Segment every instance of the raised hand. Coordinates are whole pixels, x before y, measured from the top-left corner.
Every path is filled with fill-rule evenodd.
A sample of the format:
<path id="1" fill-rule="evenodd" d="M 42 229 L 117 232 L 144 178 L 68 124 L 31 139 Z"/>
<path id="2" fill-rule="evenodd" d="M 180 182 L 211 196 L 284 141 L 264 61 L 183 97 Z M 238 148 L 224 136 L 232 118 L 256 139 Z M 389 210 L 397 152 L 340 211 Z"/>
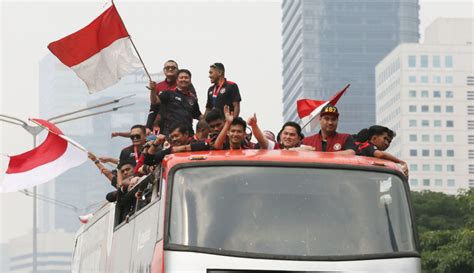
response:
<path id="1" fill-rule="evenodd" d="M 252 117 L 248 118 L 247 123 L 250 127 L 255 127 L 257 124 L 257 118 L 255 112 Z"/>
<path id="2" fill-rule="evenodd" d="M 227 105 L 225 105 L 223 111 L 224 109 L 224 113 L 226 122 L 231 123 L 232 123 L 234 116 L 233 118 L 233 114 L 234 113 L 230 112 L 230 107 Z"/>

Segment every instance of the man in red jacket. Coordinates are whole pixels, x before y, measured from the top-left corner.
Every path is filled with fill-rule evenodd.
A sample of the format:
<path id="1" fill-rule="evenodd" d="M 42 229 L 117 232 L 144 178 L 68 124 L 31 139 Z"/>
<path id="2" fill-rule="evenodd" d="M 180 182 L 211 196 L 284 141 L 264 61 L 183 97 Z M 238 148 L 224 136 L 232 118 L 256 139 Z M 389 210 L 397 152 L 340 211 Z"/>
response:
<path id="1" fill-rule="evenodd" d="M 309 146 L 313 147 L 315 151 L 330 152 L 338 152 L 349 155 L 355 155 L 357 148 L 351 135 L 350 134 L 340 133 L 336 132 L 338 123 L 338 119 L 339 115 L 337 108 L 335 106 L 328 104 L 321 110 L 320 117 L 320 125 L 321 129 L 320 132 L 312 136 L 307 137 L 303 139 L 303 144 Z"/>

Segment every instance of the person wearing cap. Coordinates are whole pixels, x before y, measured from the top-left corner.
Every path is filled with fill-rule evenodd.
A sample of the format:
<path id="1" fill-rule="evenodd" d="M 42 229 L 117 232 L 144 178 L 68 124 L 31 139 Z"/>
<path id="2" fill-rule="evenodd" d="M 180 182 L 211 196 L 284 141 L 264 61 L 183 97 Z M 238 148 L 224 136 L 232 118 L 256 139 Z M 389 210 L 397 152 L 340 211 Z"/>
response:
<path id="1" fill-rule="evenodd" d="M 197 98 L 188 90 L 191 83 L 191 72 L 185 68 L 178 71 L 177 87 L 175 91 L 164 91 L 159 94 L 157 103 L 161 105 L 161 125 L 160 129 L 162 134 L 166 135 L 170 133 L 172 128 L 181 125 L 188 127 L 191 132 L 193 131 L 192 127 L 193 119 L 201 119 L 202 117 Z"/>
<path id="2" fill-rule="evenodd" d="M 163 72 L 165 76 L 164 80 L 158 83 L 154 81 L 150 81 L 147 87 L 150 91 L 150 108 L 148 116 L 146 125 L 147 129 L 147 134 L 149 131 L 153 131 L 154 122 L 159 119 L 160 105 L 158 102 L 158 97 L 161 92 L 166 91 L 175 91 L 177 86 L 177 80 L 179 68 L 177 62 L 173 60 L 169 60 L 164 63 Z M 196 92 L 194 87 L 191 82 L 189 87 L 189 91 L 196 97 Z"/>
<path id="3" fill-rule="evenodd" d="M 215 63 L 211 65 L 210 64 L 209 75 L 210 80 L 213 85 L 208 89 L 208 93 L 206 107 L 205 115 L 209 112 L 214 109 L 218 109 L 223 113 L 225 104 L 230 107 L 230 111 L 234 117 L 238 117 L 240 113 L 240 106 L 241 98 L 239 89 L 236 83 L 229 81 L 225 78 L 225 69 L 223 63 Z"/>
<path id="4" fill-rule="evenodd" d="M 350 155 L 355 155 L 357 148 L 351 135 L 343 133 L 339 133 L 336 131 L 337 129 L 339 114 L 338 110 L 335 106 L 328 104 L 321 110 L 320 115 L 320 132 L 312 136 L 303 139 L 303 144 L 310 146 L 316 151 L 329 152 L 338 152 Z"/>

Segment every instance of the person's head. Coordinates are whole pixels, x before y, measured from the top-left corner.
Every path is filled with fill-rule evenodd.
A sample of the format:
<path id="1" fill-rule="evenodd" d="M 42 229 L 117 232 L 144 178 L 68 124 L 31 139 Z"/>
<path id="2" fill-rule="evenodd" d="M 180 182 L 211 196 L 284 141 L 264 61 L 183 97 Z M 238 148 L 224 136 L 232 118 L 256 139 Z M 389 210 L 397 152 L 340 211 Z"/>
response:
<path id="1" fill-rule="evenodd" d="M 178 71 L 177 80 L 177 87 L 181 90 L 187 90 L 191 83 L 191 73 L 189 70 L 185 69 L 181 69 Z"/>
<path id="2" fill-rule="evenodd" d="M 200 119 L 202 120 L 199 120 L 196 126 L 196 135 L 198 136 L 199 140 L 204 140 L 208 138 L 210 129 L 208 124 L 204 119 Z"/>
<path id="3" fill-rule="evenodd" d="M 363 142 L 367 142 L 365 141 L 369 140 L 369 129 L 367 128 L 363 128 L 365 129 L 361 129 L 354 137 L 355 141 L 362 143 Z"/>
<path id="4" fill-rule="evenodd" d="M 290 121 L 285 123 L 282 127 L 282 128 L 278 134 L 278 140 L 282 147 L 283 148 L 291 148 L 298 147 L 304 136 L 301 131 L 302 131 L 300 125 L 295 122 Z"/>
<path id="5" fill-rule="evenodd" d="M 338 110 L 335 106 L 328 104 L 321 110 L 320 117 L 320 126 L 322 133 L 331 135 L 335 133 L 337 129 L 339 115 Z"/>
<path id="6" fill-rule="evenodd" d="M 169 135 L 169 137 L 171 145 L 175 146 L 179 146 L 187 144 L 189 139 L 189 130 L 186 126 L 181 125 L 177 126 L 176 126 L 170 130 L 171 132 Z"/>
<path id="7" fill-rule="evenodd" d="M 146 127 L 142 125 L 137 125 L 139 124 L 132 126 L 130 130 L 130 138 L 133 144 L 133 145 L 137 146 L 142 145 L 146 142 Z"/>
<path id="8" fill-rule="evenodd" d="M 225 69 L 223 64 L 221 63 L 215 63 L 211 65 L 210 64 L 209 74 L 210 82 L 214 84 L 219 82 L 219 80 L 225 77 Z"/>
<path id="9" fill-rule="evenodd" d="M 388 134 L 388 139 L 389 137 L 388 141 L 388 145 L 389 147 L 393 139 L 396 135 L 396 134 L 393 130 L 389 129 Z"/>
<path id="10" fill-rule="evenodd" d="M 172 60 L 169 60 L 164 63 L 163 71 L 168 81 L 172 81 L 176 80 L 178 71 L 178 65 L 176 61 Z"/>
<path id="11" fill-rule="evenodd" d="M 225 119 L 221 111 L 217 109 L 214 109 L 206 114 L 205 119 L 209 127 L 211 137 L 212 136 L 217 136 L 223 128 L 225 123 Z"/>
<path id="12" fill-rule="evenodd" d="M 130 177 L 133 175 L 133 171 L 136 165 L 136 162 L 133 160 L 124 160 L 126 161 L 121 161 L 117 167 L 118 171 L 120 171 L 122 175 L 123 179 L 125 179 Z"/>
<path id="13" fill-rule="evenodd" d="M 389 147 L 391 139 L 389 135 L 393 135 L 393 131 L 386 127 L 378 125 L 374 125 L 369 128 L 368 133 L 369 137 L 369 141 L 374 145 L 380 150 L 383 151 L 387 149 Z"/>
<path id="14" fill-rule="evenodd" d="M 247 126 L 246 122 L 240 117 L 235 117 L 232 122 L 227 133 L 228 139 L 229 137 L 229 143 L 231 147 L 240 147 L 240 146 L 245 139 L 246 134 L 245 129 L 246 131 Z"/>

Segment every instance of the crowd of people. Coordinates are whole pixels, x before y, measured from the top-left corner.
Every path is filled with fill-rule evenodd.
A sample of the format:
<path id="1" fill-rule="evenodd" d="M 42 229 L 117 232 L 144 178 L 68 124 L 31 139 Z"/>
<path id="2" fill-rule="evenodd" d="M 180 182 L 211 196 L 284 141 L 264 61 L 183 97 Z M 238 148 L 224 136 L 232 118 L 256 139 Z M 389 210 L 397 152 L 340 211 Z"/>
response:
<path id="1" fill-rule="evenodd" d="M 354 135 L 337 132 L 340 111 L 333 105 L 326 105 L 319 114 L 320 131 L 313 135 L 305 137 L 299 124 L 294 121 L 287 121 L 276 135 L 269 131 L 261 131 L 255 114 L 246 120 L 239 116 L 241 107 L 241 95 L 237 84 L 226 79 L 224 64 L 216 63 L 209 66 L 209 77 L 212 84 L 207 91 L 207 100 L 204 113 L 201 112 L 195 89 L 192 83 L 192 73 L 186 69 L 179 69 L 177 62 L 170 60 L 165 62 L 163 70 L 166 79 L 158 83 L 151 81 L 147 87 L 150 91 L 150 109 L 145 125 L 133 125 L 129 132 L 113 132 L 112 137 L 129 137 L 132 144 L 121 151 L 119 158 L 98 157 L 90 152 L 89 157 L 117 190 L 108 194 L 106 199 L 113 202 L 137 183 L 140 177 L 148 174 L 156 168 L 167 154 L 194 151 L 249 149 L 276 149 L 327 152 L 335 152 L 348 155 L 359 155 L 390 160 L 401 165 L 403 171 L 408 177 L 408 168 L 406 163 L 386 151 L 395 135 L 393 131 L 386 127 L 378 125 L 365 129 Z M 105 167 L 104 163 L 117 164 L 117 170 L 114 172 Z M 193 129 L 193 120 L 198 120 L 197 125 Z M 256 143 L 252 142 L 252 136 L 256 138 Z"/>

